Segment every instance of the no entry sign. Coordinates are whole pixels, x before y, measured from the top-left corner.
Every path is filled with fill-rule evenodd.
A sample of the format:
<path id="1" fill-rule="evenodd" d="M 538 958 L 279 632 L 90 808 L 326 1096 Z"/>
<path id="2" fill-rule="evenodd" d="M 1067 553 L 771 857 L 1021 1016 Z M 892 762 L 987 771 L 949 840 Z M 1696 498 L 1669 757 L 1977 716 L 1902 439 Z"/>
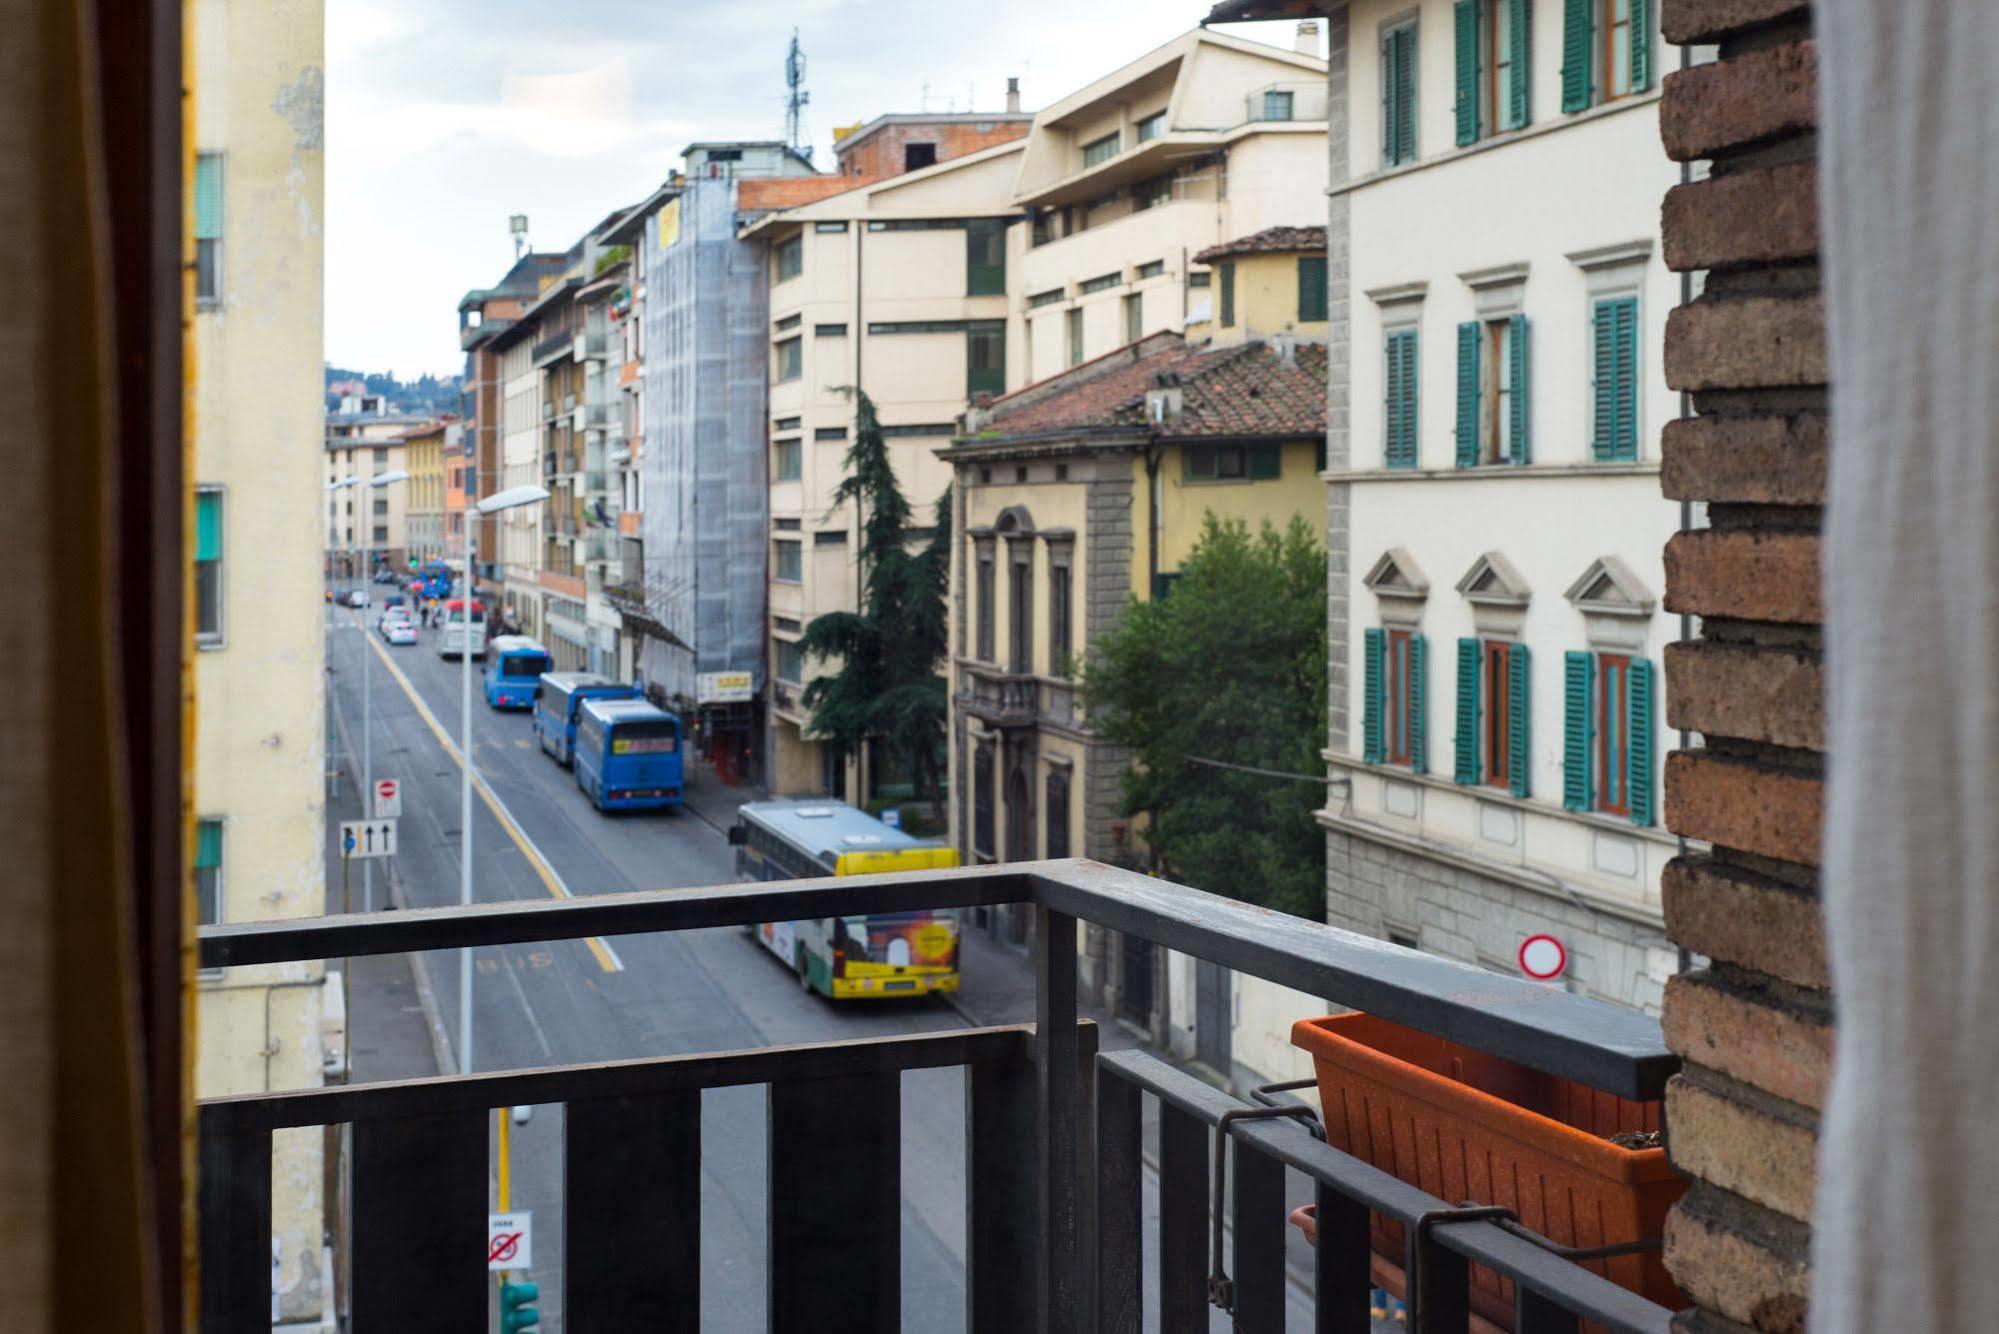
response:
<path id="1" fill-rule="evenodd" d="M 1568 960 L 1566 950 L 1559 940 L 1549 934 L 1533 934 L 1524 939 L 1517 952 L 1517 961 L 1523 973 L 1536 980 L 1547 981 L 1560 977 L 1566 969 Z"/>
<path id="2" fill-rule="evenodd" d="M 398 779 L 384 778 L 374 781 L 374 817 L 378 820 L 394 819 L 401 816 L 400 788 Z"/>

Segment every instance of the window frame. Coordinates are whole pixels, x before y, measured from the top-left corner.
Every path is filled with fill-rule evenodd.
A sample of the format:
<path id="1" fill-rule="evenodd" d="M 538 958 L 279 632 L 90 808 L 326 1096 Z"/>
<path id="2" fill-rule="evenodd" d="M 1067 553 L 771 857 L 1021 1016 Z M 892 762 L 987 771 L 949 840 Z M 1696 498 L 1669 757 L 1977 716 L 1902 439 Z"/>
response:
<path id="1" fill-rule="evenodd" d="M 1295 90 L 1270 88 L 1262 91 L 1260 98 L 1260 120 L 1266 122 L 1289 122 L 1295 120 Z M 1273 99 L 1281 99 L 1283 115 L 1272 114 Z"/>
<path id="2" fill-rule="evenodd" d="M 773 536 L 772 581 L 787 584 L 802 584 L 803 558 L 803 541 L 796 535 L 787 536 Z M 792 573 L 784 573 L 787 562 L 793 566 Z M 788 562 L 785 556 L 786 551 L 790 553 Z"/>
<path id="3" fill-rule="evenodd" d="M 1383 329 L 1383 466 L 1388 469 L 1415 470 L 1421 467 L 1421 342 L 1419 324 L 1411 321 L 1385 325 Z M 1409 362 L 1402 383 L 1403 394 L 1399 402 L 1390 395 L 1396 380 L 1392 368 L 1398 345 L 1407 340 Z M 1396 434 L 1398 420 L 1407 420 L 1409 447 L 1407 457 L 1398 460 Z"/>
<path id="4" fill-rule="evenodd" d="M 195 489 L 195 529 L 191 546 L 194 552 L 194 615 L 193 638 L 197 649 L 210 650 L 224 646 L 227 641 L 226 592 L 227 525 L 228 509 L 226 488 L 219 485 L 196 484 Z M 215 509 L 215 554 L 206 560 L 200 557 L 201 508 L 205 499 L 212 497 Z M 211 629 L 205 626 L 202 615 L 204 566 L 212 568 L 212 591 L 209 596 L 213 625 Z"/>
<path id="5" fill-rule="evenodd" d="M 790 685 L 802 685 L 805 672 L 805 656 L 799 641 L 773 635 L 773 674 L 776 679 Z M 787 657 L 794 669 L 793 675 L 786 675 Z"/>
<path id="6" fill-rule="evenodd" d="M 1134 122 L 1135 142 L 1142 144 L 1160 137 L 1165 131 L 1167 108 L 1162 108 Z"/>
<path id="7" fill-rule="evenodd" d="M 795 436 L 772 439 L 772 466 L 771 481 L 776 482 L 802 481 L 802 438 Z"/>
<path id="8" fill-rule="evenodd" d="M 1385 169 L 1412 163 L 1420 158 L 1420 16 L 1412 13 L 1385 22 L 1380 28 L 1377 55 L 1382 127 L 1381 166 Z M 1410 56 L 1407 85 L 1391 89 L 1390 71 L 1393 64 L 1395 43 L 1406 34 Z M 1398 117 L 1393 95 L 1406 96 L 1406 111 Z"/>
<path id="9" fill-rule="evenodd" d="M 803 268 L 803 233 L 800 232 L 772 246 L 772 273 L 771 286 L 776 287 L 801 275 Z"/>
<path id="10" fill-rule="evenodd" d="M 1513 641 L 1498 639 L 1480 639 L 1481 672 L 1480 688 L 1484 697 L 1480 721 L 1481 768 L 1480 781 L 1482 785 L 1510 792 L 1512 787 L 1511 739 L 1512 725 L 1512 657 L 1517 646 Z"/>
<path id="11" fill-rule="evenodd" d="M 1224 260 L 1215 267 L 1220 276 L 1216 315 L 1218 327 L 1233 328 L 1236 321 L 1235 265 L 1233 261 Z"/>
<path id="12" fill-rule="evenodd" d="M 1123 331 L 1126 344 L 1137 343 L 1143 336 L 1143 291 L 1135 291 L 1123 295 L 1122 302 Z"/>
<path id="13" fill-rule="evenodd" d="M 980 662 L 990 664 L 994 662 L 996 652 L 997 574 L 996 551 L 991 543 L 980 542 L 976 548 L 974 562 L 974 656 Z"/>
<path id="14" fill-rule="evenodd" d="M 1122 129 L 1118 128 L 1078 146 L 1083 170 L 1090 170 L 1116 157 L 1123 151 L 1122 140 Z"/>
<path id="15" fill-rule="evenodd" d="M 1413 769 L 1414 749 L 1414 647 L 1415 631 L 1408 627 L 1386 626 L 1383 631 L 1383 709 L 1382 718 L 1384 763 Z"/>
<path id="16" fill-rule="evenodd" d="M 1006 233 L 1007 223 L 1002 219 L 974 218 L 965 221 L 966 240 L 967 296 L 1004 296 L 1007 290 Z"/>
<path id="17" fill-rule="evenodd" d="M 1592 43 L 1594 105 L 1604 105 L 1632 96 L 1636 90 L 1632 76 L 1632 51 L 1637 38 L 1632 0 L 1593 0 L 1591 17 L 1596 29 Z M 1621 62 L 1617 57 L 1616 45 L 1620 28 L 1625 34 L 1625 49 Z M 1623 20 L 1616 18 L 1620 4 L 1624 10 Z M 1621 92 L 1615 85 L 1620 81 L 1623 85 Z"/>
<path id="18" fill-rule="evenodd" d="M 1073 856 L 1070 826 L 1072 797 L 1072 784 L 1067 766 L 1050 764 L 1045 777 L 1043 797 L 1044 804 L 1045 854 L 1050 860 Z"/>
<path id="19" fill-rule="evenodd" d="M 1588 328 L 1585 342 L 1588 352 L 1587 373 L 1589 377 L 1588 421 L 1591 434 L 1590 460 L 1599 463 L 1629 463 L 1641 461 L 1644 451 L 1644 374 L 1642 360 L 1644 333 L 1644 308 L 1641 291 L 1635 286 L 1591 291 L 1587 307 Z M 1612 305 L 1628 305 L 1631 311 L 1629 386 L 1630 438 L 1627 445 L 1620 446 L 1616 434 L 1615 406 L 1612 410 L 1611 439 L 1607 442 L 1598 438 L 1599 396 L 1605 391 L 1597 369 L 1602 359 L 1598 344 L 1601 331 L 1600 310 Z"/>
<path id="20" fill-rule="evenodd" d="M 1002 321 L 989 324 L 977 324 L 967 329 L 965 335 L 966 359 L 966 394 L 969 399 L 983 392 L 997 395 L 1005 393 L 1006 365 L 1005 330 Z M 986 348 L 988 364 L 981 366 L 978 348 Z"/>
<path id="21" fill-rule="evenodd" d="M 193 231 L 194 300 L 197 310 L 216 310 L 223 304 L 223 249 L 227 226 L 226 197 L 227 170 L 225 152 L 196 152 L 195 159 L 196 204 Z M 214 209 L 213 226 L 204 226 L 200 208 L 200 181 L 204 163 L 212 164 Z"/>
<path id="22" fill-rule="evenodd" d="M 1594 735 L 1591 739 L 1593 772 L 1590 810 L 1598 814 L 1630 818 L 1628 755 L 1630 746 L 1630 671 L 1633 659 L 1632 654 L 1595 651 L 1591 706 Z"/>
<path id="23" fill-rule="evenodd" d="M 1066 675 L 1074 651 L 1073 632 L 1074 628 L 1073 605 L 1074 592 L 1073 557 L 1069 550 L 1051 548 L 1048 562 L 1050 666 L 1052 675 Z"/>
<path id="24" fill-rule="evenodd" d="M 1081 307 L 1072 307 L 1065 312 L 1065 338 L 1068 366 L 1073 367 L 1081 364 L 1084 359 L 1084 344 L 1083 313 Z"/>
<path id="25" fill-rule="evenodd" d="M 772 345 L 773 357 L 772 384 L 790 383 L 803 378 L 803 334 L 795 334 L 791 337 L 775 341 Z"/>
<path id="26" fill-rule="evenodd" d="M 1512 359 L 1514 355 L 1513 315 L 1481 319 L 1480 412 L 1480 465 L 1499 466 L 1513 463 L 1512 406 L 1514 383 Z"/>

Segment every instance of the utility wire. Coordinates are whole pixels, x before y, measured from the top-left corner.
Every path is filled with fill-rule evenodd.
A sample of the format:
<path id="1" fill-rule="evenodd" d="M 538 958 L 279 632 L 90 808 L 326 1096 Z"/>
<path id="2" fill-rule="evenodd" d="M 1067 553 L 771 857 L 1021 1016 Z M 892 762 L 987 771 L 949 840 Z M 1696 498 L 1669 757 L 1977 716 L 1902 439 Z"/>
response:
<path id="1" fill-rule="evenodd" d="M 1349 783 L 1350 779 L 1330 778 L 1324 774 L 1315 775 L 1276 770 L 1240 764 L 1199 756 L 1181 756 L 1188 763 L 1271 778 L 1312 783 L 1321 787 L 1332 783 Z"/>

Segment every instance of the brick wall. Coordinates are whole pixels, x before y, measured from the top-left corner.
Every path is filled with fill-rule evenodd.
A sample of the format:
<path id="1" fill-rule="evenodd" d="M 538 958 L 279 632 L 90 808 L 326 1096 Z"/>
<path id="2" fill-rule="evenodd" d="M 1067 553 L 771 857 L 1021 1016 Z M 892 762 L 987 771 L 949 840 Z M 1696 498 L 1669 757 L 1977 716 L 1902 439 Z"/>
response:
<path id="1" fill-rule="evenodd" d="M 1669 424 L 1663 439 L 1662 483 L 1668 498 L 1706 504 L 1709 527 L 1676 536 L 1666 550 L 1667 609 L 1700 618 L 1701 637 L 1671 646 L 1666 655 L 1669 724 L 1701 735 L 1702 744 L 1667 758 L 1665 814 L 1670 829 L 1713 850 L 1679 857 L 1663 877 L 1664 919 L 1673 940 L 1709 963 L 1669 983 L 1662 1018 L 1667 1039 L 1686 1064 L 1668 1092 L 1670 1154 L 1695 1183 L 1668 1223 L 1666 1265 L 1699 1307 L 1678 1322 L 1687 1331 L 1804 1329 L 1816 1130 L 1828 1078 L 1832 1010 L 1817 892 L 1824 757 L 1820 535 L 1826 464 L 1824 315 L 1817 268 L 1816 53 L 1803 0 L 1663 0 L 1662 25 L 1668 42 L 1717 46 L 1717 57 L 1665 79 L 1660 128 L 1669 157 L 1710 163 L 1710 174 L 1669 192 L 1662 213 L 1664 257 L 1675 271 L 1706 274 L 1696 298 L 1672 312 L 1664 351 L 1669 384 L 1691 395 L 1695 415 Z"/>
<path id="2" fill-rule="evenodd" d="M 940 163 L 1026 136 L 1030 123 L 1025 119 L 981 121 L 966 123 L 938 122 L 892 123 L 884 126 L 851 146 L 836 144 L 835 151 L 840 175 L 863 175 L 884 178 L 901 174 L 905 169 L 905 146 L 911 143 L 929 143 L 936 147 L 936 160 Z"/>

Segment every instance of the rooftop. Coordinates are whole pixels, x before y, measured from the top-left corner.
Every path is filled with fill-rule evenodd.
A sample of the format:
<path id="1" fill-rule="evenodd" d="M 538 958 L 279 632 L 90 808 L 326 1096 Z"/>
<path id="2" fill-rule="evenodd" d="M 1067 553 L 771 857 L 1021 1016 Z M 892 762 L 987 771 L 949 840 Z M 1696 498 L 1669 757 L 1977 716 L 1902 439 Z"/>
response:
<path id="1" fill-rule="evenodd" d="M 1327 245 L 1327 228 L 1322 225 L 1309 226 L 1276 226 L 1210 247 L 1193 256 L 1193 262 L 1201 264 L 1211 264 L 1220 259 L 1247 254 L 1260 253 L 1323 252 Z"/>

